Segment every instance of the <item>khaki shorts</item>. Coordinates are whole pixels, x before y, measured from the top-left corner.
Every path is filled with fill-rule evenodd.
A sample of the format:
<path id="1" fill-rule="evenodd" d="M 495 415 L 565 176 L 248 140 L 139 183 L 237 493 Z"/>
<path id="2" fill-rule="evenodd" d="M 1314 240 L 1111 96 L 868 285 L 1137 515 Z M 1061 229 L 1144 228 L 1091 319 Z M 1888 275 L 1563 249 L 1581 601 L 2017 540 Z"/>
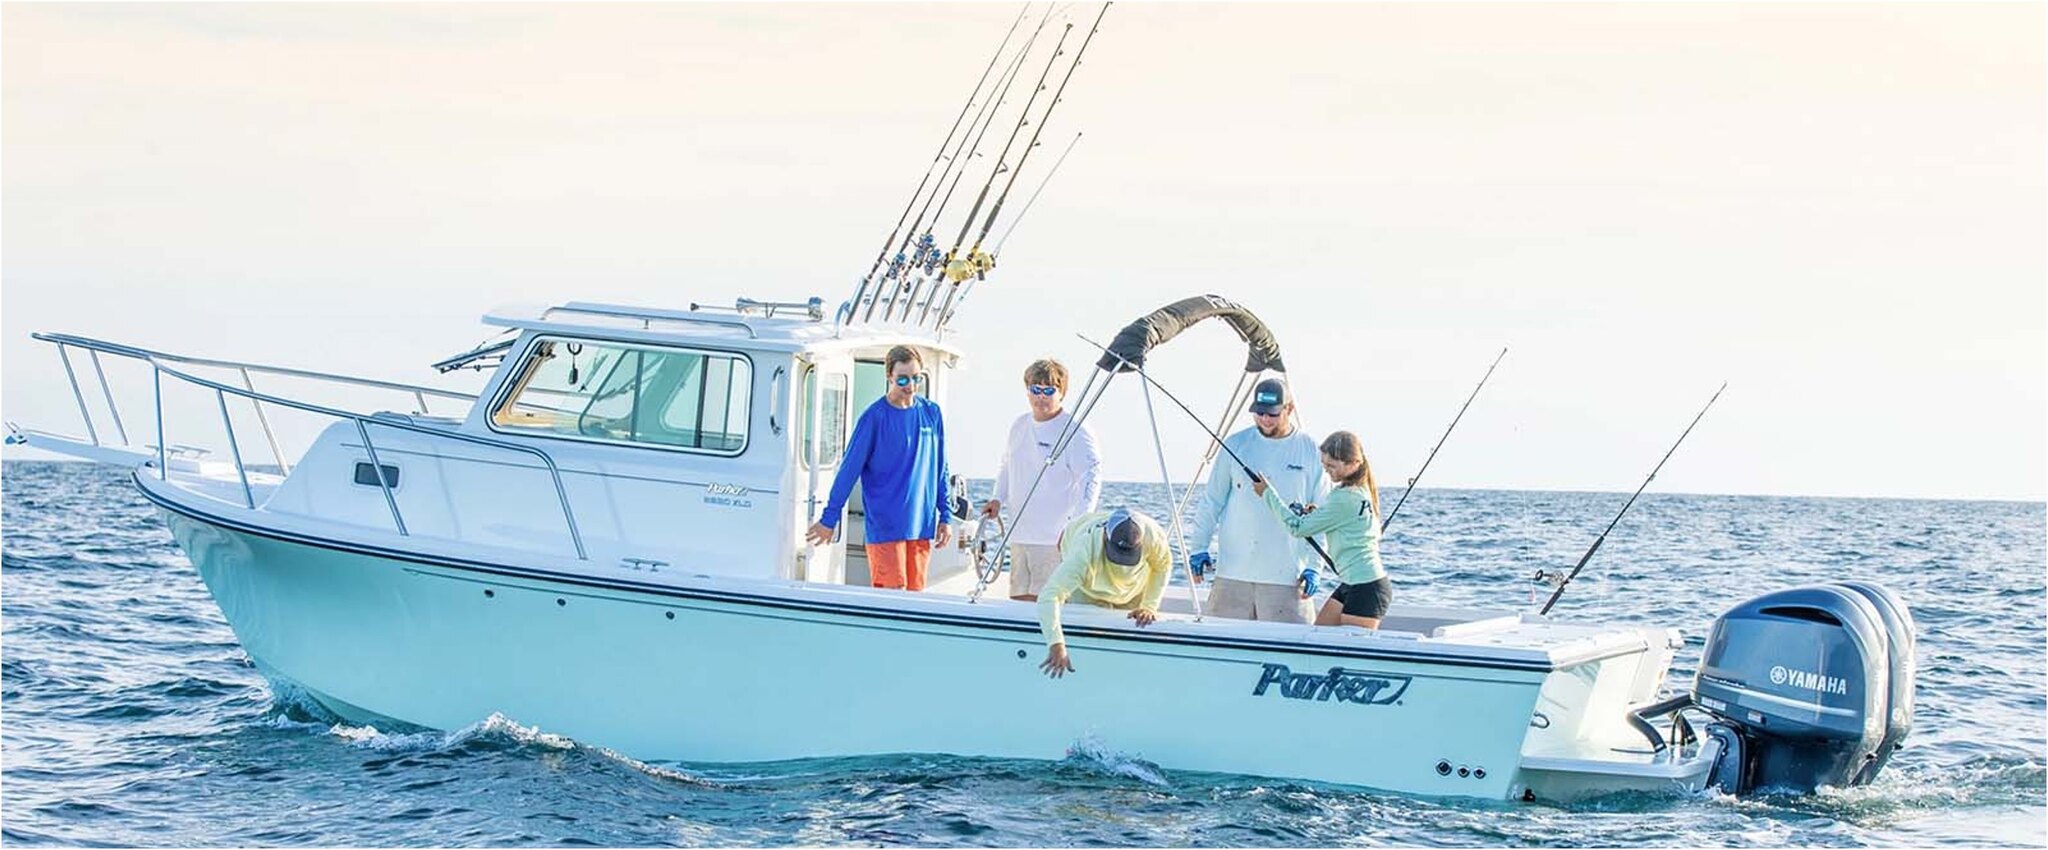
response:
<path id="1" fill-rule="evenodd" d="M 1009 547 L 1010 555 L 1010 596 L 1038 595 L 1061 562 L 1061 555 L 1056 545 L 1013 544 Z"/>
<path id="2" fill-rule="evenodd" d="M 1204 614 L 1223 618 L 1306 624 L 1313 621 L 1310 609 L 1310 600 L 1302 599 L 1297 585 L 1266 584 L 1217 577 L 1204 605 Z"/>

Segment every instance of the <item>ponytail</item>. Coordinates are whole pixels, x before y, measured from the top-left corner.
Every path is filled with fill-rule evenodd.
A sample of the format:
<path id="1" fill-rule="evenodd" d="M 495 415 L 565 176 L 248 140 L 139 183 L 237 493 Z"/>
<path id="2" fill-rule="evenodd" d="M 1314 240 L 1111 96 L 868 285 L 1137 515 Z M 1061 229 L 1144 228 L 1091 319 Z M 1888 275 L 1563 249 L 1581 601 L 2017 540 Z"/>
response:
<path id="1" fill-rule="evenodd" d="M 1329 435 L 1322 443 L 1320 449 L 1324 454 L 1344 463 L 1357 462 L 1359 469 L 1346 478 L 1335 482 L 1340 486 L 1363 486 L 1368 492 L 1372 511 L 1376 520 L 1380 517 L 1380 502 L 1379 493 L 1370 465 L 1363 452 L 1361 440 L 1353 433 L 1346 431 L 1338 431 Z"/>

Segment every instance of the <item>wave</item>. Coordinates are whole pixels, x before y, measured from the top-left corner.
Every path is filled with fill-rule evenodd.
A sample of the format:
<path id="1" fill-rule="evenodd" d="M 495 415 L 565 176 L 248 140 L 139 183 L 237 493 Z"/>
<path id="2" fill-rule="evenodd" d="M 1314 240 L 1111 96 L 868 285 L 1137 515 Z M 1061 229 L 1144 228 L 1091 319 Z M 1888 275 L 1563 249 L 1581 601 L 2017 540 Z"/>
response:
<path id="1" fill-rule="evenodd" d="M 533 750 L 539 752 L 581 752 L 661 781 L 718 787 L 724 785 L 677 768 L 641 761 L 611 749 L 583 744 L 568 736 L 544 731 L 496 712 L 479 721 L 451 731 L 405 728 L 380 729 L 376 724 L 350 724 L 319 703 L 305 689 L 287 681 L 273 679 L 273 701 L 263 725 L 273 728 L 319 734 L 344 741 L 353 747 L 396 755 Z"/>
<path id="2" fill-rule="evenodd" d="M 1136 756 L 1120 752 L 1110 747 L 1097 736 L 1089 734 L 1068 747 L 1062 764 L 1101 774 L 1134 779 L 1159 788 L 1171 787 L 1159 766 Z"/>

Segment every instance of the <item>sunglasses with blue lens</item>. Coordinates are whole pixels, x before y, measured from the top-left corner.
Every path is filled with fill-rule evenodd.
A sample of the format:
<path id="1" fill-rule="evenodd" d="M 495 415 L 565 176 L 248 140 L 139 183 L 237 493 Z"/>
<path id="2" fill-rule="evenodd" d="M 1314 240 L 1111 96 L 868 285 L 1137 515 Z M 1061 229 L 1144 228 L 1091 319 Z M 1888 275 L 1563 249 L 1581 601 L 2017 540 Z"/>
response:
<path id="1" fill-rule="evenodd" d="M 1053 386 L 1033 384 L 1027 387 L 1028 392 L 1034 395 L 1038 395 L 1048 397 L 1055 396 L 1058 392 L 1058 388 Z"/>
<path id="2" fill-rule="evenodd" d="M 900 387 L 909 387 L 912 383 L 923 384 L 925 379 L 922 374 L 911 376 L 897 376 L 893 378 L 895 386 Z"/>

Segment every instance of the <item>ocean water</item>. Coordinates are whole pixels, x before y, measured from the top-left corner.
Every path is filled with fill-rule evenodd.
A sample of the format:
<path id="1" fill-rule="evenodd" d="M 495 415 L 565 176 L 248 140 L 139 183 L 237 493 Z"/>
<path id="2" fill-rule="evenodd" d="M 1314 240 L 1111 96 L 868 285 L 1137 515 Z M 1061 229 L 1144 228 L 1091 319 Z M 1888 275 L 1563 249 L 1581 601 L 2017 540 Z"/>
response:
<path id="1" fill-rule="evenodd" d="M 1905 747 L 1873 786 L 1809 797 L 1619 795 L 1567 806 L 1432 800 L 1348 788 L 1164 769 L 1107 741 L 1080 740 L 1060 762 L 913 755 L 750 764 L 647 764 L 494 714 L 458 730 L 375 729 L 341 724 L 305 700 L 276 690 L 251 667 L 193 570 L 123 473 L 80 464 L 9 462 L 1 469 L 4 572 L 0 592 L 0 841 L 13 845 L 651 846 L 686 845 L 1693 846 L 2038 846 L 2048 843 L 2048 636 L 2044 631 L 2044 505 L 2032 503 L 1645 495 L 1558 607 L 1562 616 L 1677 626 L 1689 635 L 1671 685 L 1688 682 L 1706 626 L 1717 612 L 1763 589 L 1852 577 L 1884 582 L 1906 598 L 1920 625 L 1917 724 Z M 1423 490 L 1404 507 L 1383 550 L 1404 602 L 1528 608 L 1534 570 L 1569 568 L 1626 494 Z M 1161 487 L 1112 484 L 1107 499 L 1163 510 Z"/>

